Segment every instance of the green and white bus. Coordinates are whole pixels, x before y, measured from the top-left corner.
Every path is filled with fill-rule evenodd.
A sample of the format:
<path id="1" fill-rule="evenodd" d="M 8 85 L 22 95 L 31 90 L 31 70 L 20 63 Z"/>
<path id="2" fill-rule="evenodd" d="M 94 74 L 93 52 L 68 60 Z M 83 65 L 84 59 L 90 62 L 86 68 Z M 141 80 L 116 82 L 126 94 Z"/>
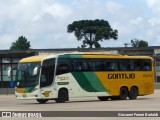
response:
<path id="1" fill-rule="evenodd" d="M 110 54 L 100 53 L 93 53 L 88 52 L 84 53 L 68 53 L 52 55 L 44 55 L 28 57 L 23 59 L 19 61 L 18 67 L 16 73 L 15 90 L 15 94 L 17 99 L 34 99 L 41 103 L 45 103 L 49 100 L 54 100 L 60 103 L 67 101 L 72 97 L 87 97 L 89 96 L 98 97 L 99 100 L 105 100 L 112 99 L 110 100 L 119 99 L 124 100 L 128 98 L 131 99 L 136 99 L 140 95 L 146 95 L 154 93 L 154 63 L 152 58 L 147 56 L 131 56 Z"/>

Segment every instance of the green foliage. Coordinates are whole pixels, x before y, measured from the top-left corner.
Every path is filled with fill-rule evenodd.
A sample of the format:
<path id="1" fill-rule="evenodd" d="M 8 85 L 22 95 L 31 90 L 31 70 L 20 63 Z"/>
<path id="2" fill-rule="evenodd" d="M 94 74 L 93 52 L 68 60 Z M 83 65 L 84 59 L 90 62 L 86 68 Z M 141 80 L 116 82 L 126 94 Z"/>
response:
<path id="1" fill-rule="evenodd" d="M 140 40 L 139 43 L 139 47 L 148 47 L 148 42 L 144 41 L 145 40 Z"/>
<path id="2" fill-rule="evenodd" d="M 139 41 L 138 39 L 134 39 L 136 40 L 131 40 L 131 46 L 134 47 L 138 47 L 139 43 L 138 45 Z"/>
<path id="3" fill-rule="evenodd" d="M 12 43 L 12 44 L 10 48 L 10 50 L 26 50 L 30 48 L 31 46 L 30 47 L 30 42 L 28 41 L 27 40 L 24 36 L 21 36 L 18 38 L 19 39 Z"/>
<path id="4" fill-rule="evenodd" d="M 134 47 L 148 47 L 148 42 L 143 40 L 133 39 L 135 40 L 131 40 L 131 46 Z"/>
<path id="5" fill-rule="evenodd" d="M 78 41 L 81 41 L 82 39 L 83 45 L 81 45 L 82 48 L 87 47 L 87 44 L 91 49 L 94 45 L 95 48 L 98 48 L 102 46 L 99 43 L 100 41 L 112 39 L 117 40 L 118 36 L 118 30 L 113 30 L 108 22 L 109 21 L 101 20 L 95 19 L 97 20 L 87 20 L 75 21 L 71 24 L 68 25 L 67 30 L 68 33 L 72 33 L 73 32 Z"/>

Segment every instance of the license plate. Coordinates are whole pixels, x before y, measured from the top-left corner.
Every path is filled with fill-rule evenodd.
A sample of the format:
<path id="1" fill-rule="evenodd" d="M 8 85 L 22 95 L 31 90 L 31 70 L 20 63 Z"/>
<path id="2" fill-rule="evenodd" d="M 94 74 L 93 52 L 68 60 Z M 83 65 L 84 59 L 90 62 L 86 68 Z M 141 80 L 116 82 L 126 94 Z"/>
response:
<path id="1" fill-rule="evenodd" d="M 27 94 L 22 94 L 22 97 L 25 98 L 27 97 Z"/>

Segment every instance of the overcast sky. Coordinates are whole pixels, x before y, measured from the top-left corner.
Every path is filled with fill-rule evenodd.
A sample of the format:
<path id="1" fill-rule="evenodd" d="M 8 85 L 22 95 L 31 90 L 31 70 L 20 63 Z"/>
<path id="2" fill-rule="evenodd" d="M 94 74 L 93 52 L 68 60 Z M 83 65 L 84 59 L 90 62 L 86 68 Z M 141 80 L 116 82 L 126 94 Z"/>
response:
<path id="1" fill-rule="evenodd" d="M 123 47 L 125 43 L 130 43 L 130 40 L 135 38 L 140 39 L 146 40 L 149 44 L 149 46 L 160 46 L 160 0 L 0 0 L 0 49 L 9 49 L 11 43 L 17 40 L 19 36 L 25 36 L 31 44 L 31 48 L 36 49 L 64 48 L 76 48 L 81 45 L 81 42 L 78 42 L 72 32 L 71 34 L 67 33 L 67 25 L 72 23 L 73 21 L 82 20 L 86 20 L 103 19 L 109 22 L 112 28 L 118 30 L 118 41 L 111 40 L 113 39 L 101 43 L 102 47 Z"/>

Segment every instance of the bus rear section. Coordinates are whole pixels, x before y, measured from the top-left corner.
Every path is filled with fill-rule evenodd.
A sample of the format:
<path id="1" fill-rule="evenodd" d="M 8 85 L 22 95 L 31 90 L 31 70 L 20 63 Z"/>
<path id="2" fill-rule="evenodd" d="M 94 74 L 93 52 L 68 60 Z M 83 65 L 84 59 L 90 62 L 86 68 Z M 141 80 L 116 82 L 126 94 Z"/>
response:
<path id="1" fill-rule="evenodd" d="M 69 97 L 75 97 L 79 96 L 83 97 L 88 96 L 97 96 L 101 100 L 108 100 L 109 98 L 113 100 L 118 99 L 124 100 L 128 98 L 131 99 L 135 99 L 138 97 L 136 96 L 152 94 L 154 93 L 154 67 L 153 60 L 151 57 L 139 56 L 122 56 L 112 55 L 114 56 L 108 55 L 110 56 L 104 55 L 63 55 L 58 58 L 58 65 L 65 68 L 67 69 L 63 70 L 61 71 L 63 72 L 58 72 L 57 77 L 62 79 L 57 82 L 64 84 L 68 84 L 68 91 Z M 56 67 L 59 68 L 58 66 Z"/>

